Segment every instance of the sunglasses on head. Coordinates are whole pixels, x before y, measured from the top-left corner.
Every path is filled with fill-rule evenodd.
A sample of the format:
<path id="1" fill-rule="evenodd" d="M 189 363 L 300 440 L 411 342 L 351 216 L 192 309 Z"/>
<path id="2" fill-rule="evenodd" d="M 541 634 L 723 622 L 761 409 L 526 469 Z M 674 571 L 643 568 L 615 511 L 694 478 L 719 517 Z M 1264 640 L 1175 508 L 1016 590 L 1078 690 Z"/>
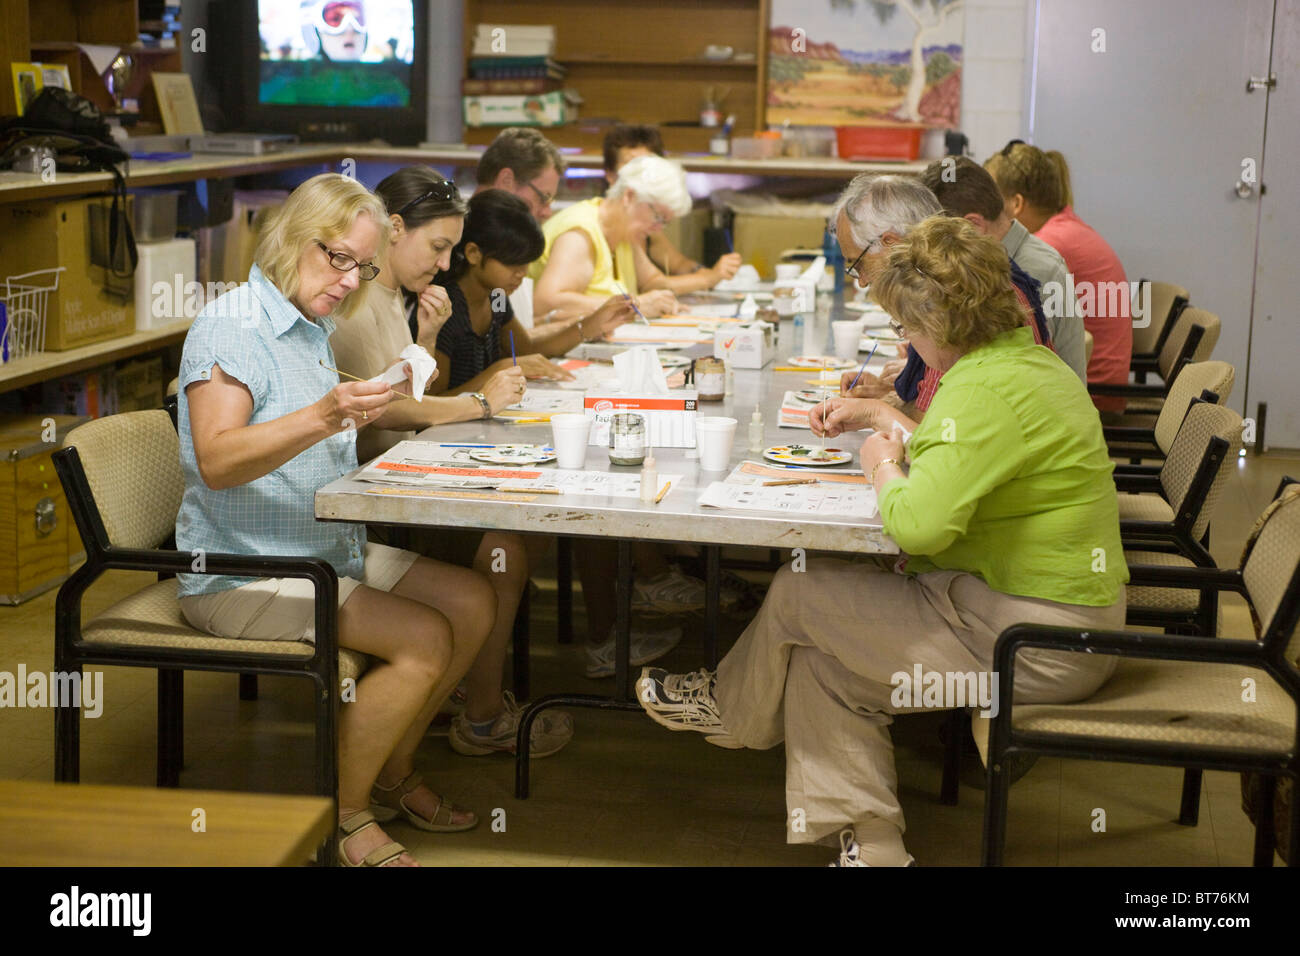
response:
<path id="1" fill-rule="evenodd" d="M 1019 145 L 1030 145 L 1020 139 L 1011 139 L 1000 152 L 1000 155 L 1004 157 L 1009 157 L 1014 146 Z"/>
<path id="2" fill-rule="evenodd" d="M 432 198 L 438 202 L 450 202 L 460 197 L 454 182 L 450 180 L 445 180 L 432 186 L 427 190 L 406 204 L 397 211 L 396 215 L 402 216 L 412 208 Z"/>
<path id="3" fill-rule="evenodd" d="M 332 34 L 340 34 L 346 31 L 350 23 L 352 29 L 358 32 L 364 32 L 364 12 L 361 3 L 340 0 L 340 2 L 329 2 L 323 5 L 320 16 L 322 28 L 325 32 Z"/>

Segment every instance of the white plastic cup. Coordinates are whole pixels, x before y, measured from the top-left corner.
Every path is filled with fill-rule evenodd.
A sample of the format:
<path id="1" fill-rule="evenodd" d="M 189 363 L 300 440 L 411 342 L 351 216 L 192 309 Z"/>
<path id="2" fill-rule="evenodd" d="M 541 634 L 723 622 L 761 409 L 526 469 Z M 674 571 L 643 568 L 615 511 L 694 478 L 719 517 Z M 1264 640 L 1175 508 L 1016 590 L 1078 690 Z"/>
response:
<path id="1" fill-rule="evenodd" d="M 786 280 L 799 278 L 804 268 L 799 263 L 780 263 L 775 266 L 775 276 L 777 280 Z"/>
<path id="2" fill-rule="evenodd" d="M 553 442 L 557 456 L 557 467 L 564 469 L 580 470 L 585 466 L 587 455 L 591 421 L 584 413 L 563 413 L 551 415 Z"/>
<path id="3" fill-rule="evenodd" d="M 862 334 L 863 325 L 860 321 L 852 320 L 840 320 L 831 323 L 835 357 L 837 358 L 855 360 L 859 351 Z"/>
<path id="4" fill-rule="evenodd" d="M 698 417 L 696 421 L 696 433 L 701 469 L 707 471 L 725 471 L 730 464 L 731 452 L 738 423 L 736 419 L 727 417 Z"/>

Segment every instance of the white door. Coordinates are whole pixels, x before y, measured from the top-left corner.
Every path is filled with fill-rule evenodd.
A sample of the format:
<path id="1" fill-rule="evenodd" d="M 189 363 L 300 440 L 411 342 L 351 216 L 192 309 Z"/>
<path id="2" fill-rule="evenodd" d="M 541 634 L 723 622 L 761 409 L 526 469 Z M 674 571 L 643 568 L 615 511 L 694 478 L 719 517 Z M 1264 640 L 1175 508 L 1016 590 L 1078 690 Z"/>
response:
<path id="1" fill-rule="evenodd" d="M 1062 151 L 1070 165 L 1076 212 L 1113 246 L 1130 278 L 1170 281 L 1188 288 L 1192 303 L 1220 315 L 1224 329 L 1214 355 L 1237 368 L 1237 384 L 1230 404 L 1243 413 L 1250 341 L 1252 289 L 1260 197 L 1257 189 L 1244 199 L 1235 190 L 1247 158 L 1261 171 L 1267 96 L 1245 93 L 1246 78 L 1267 71 L 1274 0 L 1089 0 L 1038 0 L 1036 42 L 1031 54 L 1031 135 L 1037 147 Z M 1283 417 L 1269 405 L 1269 443 L 1274 445 L 1274 424 Z"/>
<path id="2" fill-rule="evenodd" d="M 1268 93 L 1268 118 L 1265 151 L 1260 180 L 1265 191 L 1259 202 L 1261 214 L 1248 386 L 1248 415 L 1255 415 L 1258 402 L 1268 403 L 1265 440 L 1269 447 L 1300 448 L 1300 325 L 1300 304 L 1296 293 L 1300 252 L 1300 187 L 1295 172 L 1300 150 L 1300 0 L 1278 0 L 1270 72 L 1277 76 L 1277 87 Z M 1253 74 L 1263 79 L 1263 68 Z"/>

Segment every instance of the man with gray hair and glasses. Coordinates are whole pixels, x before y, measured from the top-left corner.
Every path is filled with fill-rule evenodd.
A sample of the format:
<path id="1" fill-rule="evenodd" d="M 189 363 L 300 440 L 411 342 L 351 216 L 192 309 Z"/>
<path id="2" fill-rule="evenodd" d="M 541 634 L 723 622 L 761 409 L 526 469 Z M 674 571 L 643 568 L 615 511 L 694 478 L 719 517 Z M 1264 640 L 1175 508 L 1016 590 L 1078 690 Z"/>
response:
<path id="1" fill-rule="evenodd" d="M 835 210 L 836 235 L 846 262 L 850 262 L 846 274 L 865 290 L 885 266 L 891 250 L 914 226 L 933 215 L 947 215 L 935 194 L 919 180 L 895 175 L 860 174 L 852 180 L 837 202 Z M 863 371 L 857 386 L 850 389 L 857 370 L 843 374 L 840 391 L 848 397 L 885 400 L 872 411 L 883 413 L 872 427 L 889 427 L 894 420 L 910 431 L 929 406 L 943 373 L 928 367 L 912 347 L 907 347 L 905 361 L 888 363 L 881 378 Z M 1050 329 L 1037 301 L 1036 282 L 1012 265 L 1012 285 L 1037 343 L 1052 348 Z M 893 411 L 899 405 L 908 406 L 908 416 Z M 900 332 L 895 323 L 890 322 L 896 334 Z"/>

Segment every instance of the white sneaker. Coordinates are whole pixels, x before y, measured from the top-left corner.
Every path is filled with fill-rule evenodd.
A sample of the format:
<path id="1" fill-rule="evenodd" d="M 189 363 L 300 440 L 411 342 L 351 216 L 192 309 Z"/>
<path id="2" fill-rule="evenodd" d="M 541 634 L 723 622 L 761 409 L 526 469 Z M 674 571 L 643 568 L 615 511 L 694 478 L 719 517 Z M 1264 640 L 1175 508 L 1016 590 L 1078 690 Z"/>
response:
<path id="1" fill-rule="evenodd" d="M 640 666 L 658 659 L 676 647 L 682 638 L 682 628 L 676 627 L 663 630 L 643 630 L 634 628 L 631 632 L 630 665 Z M 613 676 L 615 672 L 615 630 L 611 628 L 609 639 L 598 645 L 587 644 L 585 674 L 587 678 L 595 679 Z"/>
<path id="2" fill-rule="evenodd" d="M 842 830 L 840 834 L 841 851 L 839 859 L 827 865 L 831 867 L 865 867 L 870 865 L 861 859 L 860 847 L 855 838 L 854 830 L 850 827 Z"/>
<path id="3" fill-rule="evenodd" d="M 726 730 L 722 723 L 713 691 L 715 676 L 712 671 L 702 670 L 688 674 L 670 674 L 661 668 L 645 668 L 635 687 L 638 701 L 651 719 L 670 730 L 679 731 L 692 730 L 705 734 L 707 741 L 725 749 L 742 749 L 743 745 Z"/>
<path id="4" fill-rule="evenodd" d="M 685 574 L 674 564 L 670 570 L 653 579 L 634 582 L 632 608 L 637 613 L 670 615 L 696 612 L 704 609 L 706 605 L 706 586 L 703 581 Z M 719 588 L 719 608 L 724 610 L 734 607 L 742 598 L 742 594 L 724 581 Z"/>
<path id="5" fill-rule="evenodd" d="M 832 862 L 827 866 L 834 867 L 864 867 L 871 866 L 861 857 L 861 846 L 857 843 L 854 829 L 850 827 L 842 830 L 840 834 L 841 852 L 838 860 Z M 915 859 L 909 855 L 906 867 L 915 866 Z"/>

